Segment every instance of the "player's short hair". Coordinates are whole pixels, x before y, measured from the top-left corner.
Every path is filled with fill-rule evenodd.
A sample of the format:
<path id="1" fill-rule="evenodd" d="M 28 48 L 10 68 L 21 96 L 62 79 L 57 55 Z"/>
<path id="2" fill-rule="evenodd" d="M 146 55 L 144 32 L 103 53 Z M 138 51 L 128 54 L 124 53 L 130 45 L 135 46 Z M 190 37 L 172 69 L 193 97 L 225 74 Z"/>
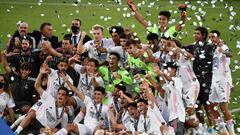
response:
<path id="1" fill-rule="evenodd" d="M 120 59 L 120 57 L 119 53 L 115 52 L 110 52 L 109 56 L 112 55 L 116 56 L 119 62 Z"/>
<path id="2" fill-rule="evenodd" d="M 92 62 L 96 65 L 94 66 L 97 67 L 99 66 L 99 62 L 95 59 L 91 58 L 87 61 L 89 62 L 87 63 Z"/>
<path id="3" fill-rule="evenodd" d="M 213 30 L 209 33 L 216 33 L 218 38 L 219 36 L 220 38 L 221 33 L 217 30 Z"/>
<path id="4" fill-rule="evenodd" d="M 72 41 L 70 37 L 64 37 L 63 40 L 68 40 L 71 45 L 72 43 Z"/>
<path id="5" fill-rule="evenodd" d="M 104 96 L 105 92 L 105 88 L 101 87 L 97 87 L 93 89 L 95 90 L 93 91 L 98 91 L 102 93 Z"/>
<path id="6" fill-rule="evenodd" d="M 109 32 L 111 35 L 114 31 L 115 32 L 120 36 L 123 32 L 124 34 L 124 29 L 120 26 L 111 26 L 113 27 L 109 28 Z"/>
<path id="7" fill-rule="evenodd" d="M 92 30 L 94 30 L 101 29 L 102 33 L 104 31 L 104 27 L 98 24 L 96 24 L 92 26 Z"/>
<path id="8" fill-rule="evenodd" d="M 124 46 L 129 47 L 131 45 L 136 45 L 136 41 L 132 39 L 128 39 L 126 42 L 126 45 Z"/>
<path id="9" fill-rule="evenodd" d="M 52 24 L 48 22 L 45 22 L 40 25 L 40 29 L 41 33 L 42 31 L 45 27 L 46 26 L 52 26 Z"/>
<path id="10" fill-rule="evenodd" d="M 32 67 L 31 69 L 32 65 L 32 64 L 28 62 L 23 62 L 20 67 L 21 70 L 27 70 L 31 71 Z"/>
<path id="11" fill-rule="evenodd" d="M 127 39 L 127 37 L 125 33 L 122 33 L 122 35 L 121 33 L 119 37 L 125 39 Z"/>
<path id="12" fill-rule="evenodd" d="M 208 30 L 204 27 L 198 27 L 194 30 L 199 31 L 200 31 L 203 37 L 203 38 L 205 42 L 208 36 Z"/>
<path id="13" fill-rule="evenodd" d="M 129 107 L 133 107 L 137 109 L 137 103 L 136 102 L 132 102 L 127 105 L 127 110 Z"/>
<path id="14" fill-rule="evenodd" d="M 25 40 L 29 42 L 29 45 L 32 45 L 33 44 L 33 40 L 30 36 L 26 35 L 28 36 L 24 36 L 22 40 Z"/>
<path id="15" fill-rule="evenodd" d="M 142 98 L 141 98 L 137 100 L 137 103 L 143 102 L 144 104 L 148 105 L 148 101 Z"/>
<path id="16" fill-rule="evenodd" d="M 159 12 L 159 16 L 162 16 L 160 15 L 167 17 L 169 19 L 171 17 L 171 13 L 170 12 L 165 10 L 166 11 L 161 11 Z"/>
<path id="17" fill-rule="evenodd" d="M 58 89 L 58 92 L 61 90 L 65 91 L 67 96 L 69 95 L 69 91 L 66 87 L 62 86 L 61 85 Z"/>
<path id="18" fill-rule="evenodd" d="M 124 93 L 126 91 L 126 87 L 123 82 L 122 82 L 118 84 L 114 87 L 116 88 L 123 91 Z"/>
<path id="19" fill-rule="evenodd" d="M 158 40 L 159 36 L 155 33 L 149 33 L 147 36 L 147 40 Z"/>
<path id="20" fill-rule="evenodd" d="M 58 65 L 60 62 L 64 62 L 68 64 L 68 58 L 66 57 L 60 57 L 57 63 Z"/>

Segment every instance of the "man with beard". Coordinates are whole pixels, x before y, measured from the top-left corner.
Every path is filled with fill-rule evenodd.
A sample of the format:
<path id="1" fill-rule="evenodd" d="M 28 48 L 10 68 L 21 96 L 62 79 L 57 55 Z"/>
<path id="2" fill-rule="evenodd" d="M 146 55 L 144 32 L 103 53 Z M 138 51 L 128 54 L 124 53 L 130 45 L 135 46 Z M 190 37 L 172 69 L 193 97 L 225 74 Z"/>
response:
<path id="1" fill-rule="evenodd" d="M 53 35 L 53 31 L 52 24 L 47 22 L 45 22 L 41 24 L 40 28 L 40 32 L 38 31 L 33 31 L 30 35 L 35 38 L 36 42 L 36 47 L 32 49 L 40 49 L 42 44 L 40 44 L 44 41 L 48 41 L 51 42 L 52 47 L 55 49 L 59 47 L 60 47 L 60 45 L 58 41 L 58 37 Z"/>
<path id="2" fill-rule="evenodd" d="M 33 48 L 35 45 L 35 40 L 34 38 L 29 36 L 28 32 L 28 23 L 24 22 L 20 22 L 22 23 L 18 24 L 18 30 L 15 31 L 15 32 L 10 39 L 10 40 L 7 46 L 7 53 L 11 53 L 9 52 L 16 53 L 20 53 L 21 48 L 21 44 L 22 40 L 23 39 L 27 36 L 28 36 L 33 40 Z"/>
<path id="3" fill-rule="evenodd" d="M 82 24 L 80 19 L 77 18 L 72 20 L 71 29 L 72 33 L 64 35 L 64 39 L 66 37 L 71 39 L 72 42 L 74 47 L 77 47 L 78 44 L 82 38 L 83 38 L 83 43 L 84 45 L 87 41 L 91 40 L 91 37 L 87 35 L 86 34 L 84 38 L 81 36 L 82 32 L 85 32 L 83 31 L 81 31 L 81 26 Z"/>
<path id="4" fill-rule="evenodd" d="M 73 80 L 71 78 L 66 72 L 68 68 L 68 59 L 64 57 L 61 57 L 59 60 L 58 64 L 57 62 L 57 70 L 56 70 L 49 68 L 48 69 L 47 80 L 48 78 L 48 83 L 46 91 L 49 92 L 52 96 L 56 98 L 57 96 L 57 91 L 59 87 L 63 86 L 69 89 L 68 85 L 64 82 L 62 76 L 61 78 L 60 74 L 64 74 L 72 84 L 73 82 Z M 69 94 L 71 94 L 70 92 Z"/>
<path id="5" fill-rule="evenodd" d="M 32 40 L 31 38 L 27 36 L 22 41 L 21 46 L 21 50 L 19 54 L 9 55 L 7 58 L 8 63 L 10 63 L 10 67 L 11 67 L 13 72 L 20 73 L 20 66 L 21 64 L 26 62 L 31 64 L 32 65 L 31 69 L 31 73 L 29 77 L 36 78 L 38 73 L 38 70 L 40 66 L 38 61 L 39 61 L 37 54 L 32 52 L 31 49 L 32 44 Z"/>

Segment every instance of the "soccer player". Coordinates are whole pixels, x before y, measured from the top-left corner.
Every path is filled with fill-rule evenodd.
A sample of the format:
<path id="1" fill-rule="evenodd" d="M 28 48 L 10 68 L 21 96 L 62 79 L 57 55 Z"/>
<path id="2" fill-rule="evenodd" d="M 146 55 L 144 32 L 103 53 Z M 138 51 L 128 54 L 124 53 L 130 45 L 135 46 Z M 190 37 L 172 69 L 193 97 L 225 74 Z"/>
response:
<path id="1" fill-rule="evenodd" d="M 180 78 L 176 76 L 176 72 L 178 68 L 177 64 L 173 62 L 169 62 L 167 63 L 166 64 L 165 69 L 166 70 L 162 71 L 158 68 L 157 70 L 155 69 L 156 72 L 159 77 L 164 78 L 165 82 L 163 86 L 161 88 L 163 89 L 159 92 L 161 92 L 165 99 L 167 103 L 167 107 L 169 111 L 169 125 L 173 127 L 176 134 L 177 135 L 183 135 L 184 133 L 184 124 L 186 115 L 185 113 L 185 109 L 182 97 L 182 90 L 183 86 L 182 82 Z"/>
<path id="2" fill-rule="evenodd" d="M 232 57 L 231 51 L 230 50 L 226 44 L 221 40 L 220 36 L 220 32 L 217 30 L 212 30 L 210 33 L 209 38 L 215 49 L 213 57 L 213 71 L 212 80 L 211 91 L 209 96 L 209 100 L 211 103 L 211 112 L 210 112 L 213 116 L 217 124 L 217 125 L 221 132 L 227 134 L 227 132 L 223 118 L 221 117 L 219 113 L 216 109 L 216 106 L 219 106 L 223 114 L 226 121 L 226 125 L 229 133 L 230 135 L 234 135 L 235 134 L 234 129 L 233 118 L 231 114 L 231 112 L 229 112 L 228 107 L 230 95 L 232 84 L 231 70 L 229 64 L 230 66 L 230 57 Z M 214 127 L 209 127 L 212 128 Z"/>
<path id="3" fill-rule="evenodd" d="M 106 61 L 107 57 L 108 49 L 114 46 L 114 43 L 112 39 L 109 39 L 103 38 L 103 32 L 104 28 L 100 25 L 97 24 L 92 27 L 93 40 L 91 40 L 87 42 L 83 45 L 79 44 L 77 50 L 78 54 L 81 54 L 85 52 L 89 52 L 88 53 L 89 58 L 93 58 L 99 61 L 100 64 L 104 63 Z"/>
<path id="4" fill-rule="evenodd" d="M 185 9 L 184 9 L 182 10 L 181 15 L 181 21 L 177 24 L 174 26 L 168 27 L 168 24 L 170 19 L 171 13 L 168 11 L 160 11 L 158 19 L 159 19 L 158 24 L 158 26 L 154 25 L 152 25 L 146 20 L 144 18 L 137 10 L 137 9 L 132 0 L 128 0 L 128 4 L 131 9 L 134 13 L 134 15 L 138 22 L 142 24 L 143 27 L 149 31 L 149 32 L 158 34 L 159 38 L 160 38 L 164 35 L 168 37 L 177 37 L 178 32 L 181 31 L 181 30 L 184 25 L 186 17 L 186 6 L 182 5 Z"/>
<path id="5" fill-rule="evenodd" d="M 35 83 L 35 88 L 39 94 L 42 100 L 41 101 L 39 105 L 38 103 L 39 108 L 32 115 L 34 116 L 26 116 L 16 130 L 15 133 L 20 134 L 20 132 L 24 129 L 29 126 L 30 123 L 34 121 L 38 127 L 39 128 L 50 128 L 54 130 L 61 122 L 61 126 L 63 127 L 67 124 L 68 120 L 68 117 L 66 111 L 65 104 L 67 100 L 69 91 L 67 88 L 62 86 L 57 89 L 57 98 L 53 97 L 50 93 L 44 90 L 41 85 L 43 75 L 48 73 L 47 66 L 45 63 L 41 68 L 38 76 Z M 36 119 L 36 121 L 33 120 Z"/>
<path id="6" fill-rule="evenodd" d="M 116 85 L 123 82 L 124 83 L 128 85 L 130 85 L 132 84 L 132 80 L 130 76 L 129 75 L 128 71 L 122 68 L 119 68 L 118 64 L 120 60 L 120 57 L 118 53 L 112 52 L 109 54 L 108 63 L 109 63 L 108 66 L 102 66 L 98 68 L 98 71 L 102 77 L 103 78 L 105 87 L 110 97 L 112 92 L 113 92 Z"/>
<path id="7" fill-rule="evenodd" d="M 94 90 L 94 92 L 92 98 L 86 95 L 85 95 L 81 92 L 74 86 L 72 84 L 65 75 L 61 74 L 62 78 L 64 78 L 64 80 L 75 94 L 82 100 L 86 107 L 86 113 L 83 124 L 75 124 L 77 123 L 67 125 L 67 126 L 56 133 L 57 135 L 60 134 L 66 134 L 71 131 L 76 133 L 85 135 L 86 134 L 94 134 L 94 131 L 98 128 L 106 128 L 107 118 L 108 107 L 101 101 L 103 100 L 105 93 L 105 89 L 102 87 L 96 87 Z M 70 130 L 66 127 L 73 125 L 72 126 L 74 127 Z"/>

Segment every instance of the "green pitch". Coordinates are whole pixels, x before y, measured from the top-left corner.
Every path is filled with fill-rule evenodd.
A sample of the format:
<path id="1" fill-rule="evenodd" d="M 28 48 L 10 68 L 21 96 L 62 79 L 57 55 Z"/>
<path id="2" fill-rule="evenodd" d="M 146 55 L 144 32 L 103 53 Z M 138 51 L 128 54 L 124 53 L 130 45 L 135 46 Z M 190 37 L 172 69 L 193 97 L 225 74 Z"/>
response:
<path id="1" fill-rule="evenodd" d="M 141 27 L 131 14 L 131 12 L 127 5 L 125 0 L 120 0 L 123 4 L 118 4 L 113 0 L 37 0 L 0 0 L 0 48 L 3 49 L 8 40 L 8 36 L 12 34 L 17 29 L 16 25 L 18 21 L 25 21 L 29 23 L 30 29 L 29 31 L 35 30 L 39 30 L 39 27 L 42 22 L 50 22 L 53 24 L 54 34 L 58 36 L 60 41 L 62 39 L 63 35 L 67 33 L 73 18 L 80 18 L 82 21 L 82 30 L 86 31 L 90 35 L 89 31 L 94 24 L 99 24 L 105 26 L 105 37 L 110 37 L 107 28 L 108 28 L 114 25 L 121 25 L 126 28 L 127 27 L 132 28 L 144 43 L 146 43 L 146 32 L 142 26 Z M 239 63 L 240 57 L 240 1 L 225 0 L 222 2 L 219 0 L 215 3 L 210 1 L 191 1 L 191 7 L 187 9 L 188 20 L 182 34 L 182 43 L 187 44 L 192 43 L 194 40 L 193 36 L 194 30 L 201 23 L 210 30 L 217 29 L 222 33 L 222 38 L 232 50 L 234 56 L 231 63 L 234 88 L 231 95 L 230 109 L 235 109 L 240 107 L 239 83 L 240 79 Z M 135 4 L 138 5 L 139 10 L 145 18 L 153 23 L 157 23 L 157 16 L 160 10 L 172 10 L 172 17 L 173 25 L 177 23 L 179 19 L 179 12 L 177 8 L 178 1 L 171 2 L 168 0 L 144 0 L 146 1 L 135 0 Z M 239 112 L 234 113 L 234 118 L 239 124 L 240 120 Z M 237 47 L 237 41 L 239 41 L 239 45 Z M 0 68 L 0 73 L 4 71 Z M 200 16 L 205 15 L 205 16 L 201 18 Z"/>

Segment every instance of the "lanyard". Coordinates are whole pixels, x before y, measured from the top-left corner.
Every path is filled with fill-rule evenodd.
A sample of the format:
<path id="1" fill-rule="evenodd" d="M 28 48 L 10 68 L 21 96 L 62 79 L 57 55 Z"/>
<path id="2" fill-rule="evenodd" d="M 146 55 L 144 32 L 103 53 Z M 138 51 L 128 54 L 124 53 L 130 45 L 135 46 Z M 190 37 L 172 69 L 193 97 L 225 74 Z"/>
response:
<path id="1" fill-rule="evenodd" d="M 98 122 L 100 119 L 100 118 L 102 110 L 102 103 L 101 103 L 98 111 L 97 106 L 94 100 L 94 106 L 96 111 L 96 115 Z"/>
<path id="2" fill-rule="evenodd" d="M 30 58 L 32 57 L 31 52 L 28 57 L 27 55 L 27 60 L 25 59 L 21 52 L 20 53 L 20 59 L 21 57 L 20 63 L 26 63 L 24 62 L 30 63 L 32 59 Z"/>
<path id="3" fill-rule="evenodd" d="M 145 122 L 147 121 L 145 117 L 144 119 L 144 124 L 143 122 L 145 132 L 147 132 L 147 127 L 148 129 L 149 123 L 151 121 Z"/>
<path id="4" fill-rule="evenodd" d="M 89 84 L 88 81 L 88 76 L 86 72 L 85 78 L 86 86 L 87 86 L 87 90 L 90 90 L 92 84 L 92 80 L 90 80 Z"/>
<path id="5" fill-rule="evenodd" d="M 56 108 L 56 114 L 57 120 L 61 119 L 63 117 L 64 111 L 64 105 L 63 107 L 60 115 L 59 117 L 58 109 L 57 104 L 55 110 Z"/>
<path id="6" fill-rule="evenodd" d="M 64 86 L 64 80 L 62 84 L 61 81 L 59 74 L 59 70 L 57 73 L 58 74 L 58 78 L 59 84 L 60 86 Z"/>
<path id="7" fill-rule="evenodd" d="M 139 118 L 136 120 L 134 120 L 134 126 L 136 132 L 137 130 L 139 120 Z"/>
<path id="8" fill-rule="evenodd" d="M 108 78 L 109 84 L 113 84 L 113 80 L 115 80 L 115 78 L 116 77 L 112 76 L 110 69 L 110 67 L 108 67 Z M 115 71 L 117 71 L 119 69 L 117 68 Z"/>
<path id="9" fill-rule="evenodd" d="M 96 49 L 98 56 L 99 58 L 101 56 L 101 52 L 99 52 L 97 48 Z M 103 41 L 103 39 L 99 47 L 98 48 L 100 47 L 103 48 L 103 44 L 104 46 Z"/>

